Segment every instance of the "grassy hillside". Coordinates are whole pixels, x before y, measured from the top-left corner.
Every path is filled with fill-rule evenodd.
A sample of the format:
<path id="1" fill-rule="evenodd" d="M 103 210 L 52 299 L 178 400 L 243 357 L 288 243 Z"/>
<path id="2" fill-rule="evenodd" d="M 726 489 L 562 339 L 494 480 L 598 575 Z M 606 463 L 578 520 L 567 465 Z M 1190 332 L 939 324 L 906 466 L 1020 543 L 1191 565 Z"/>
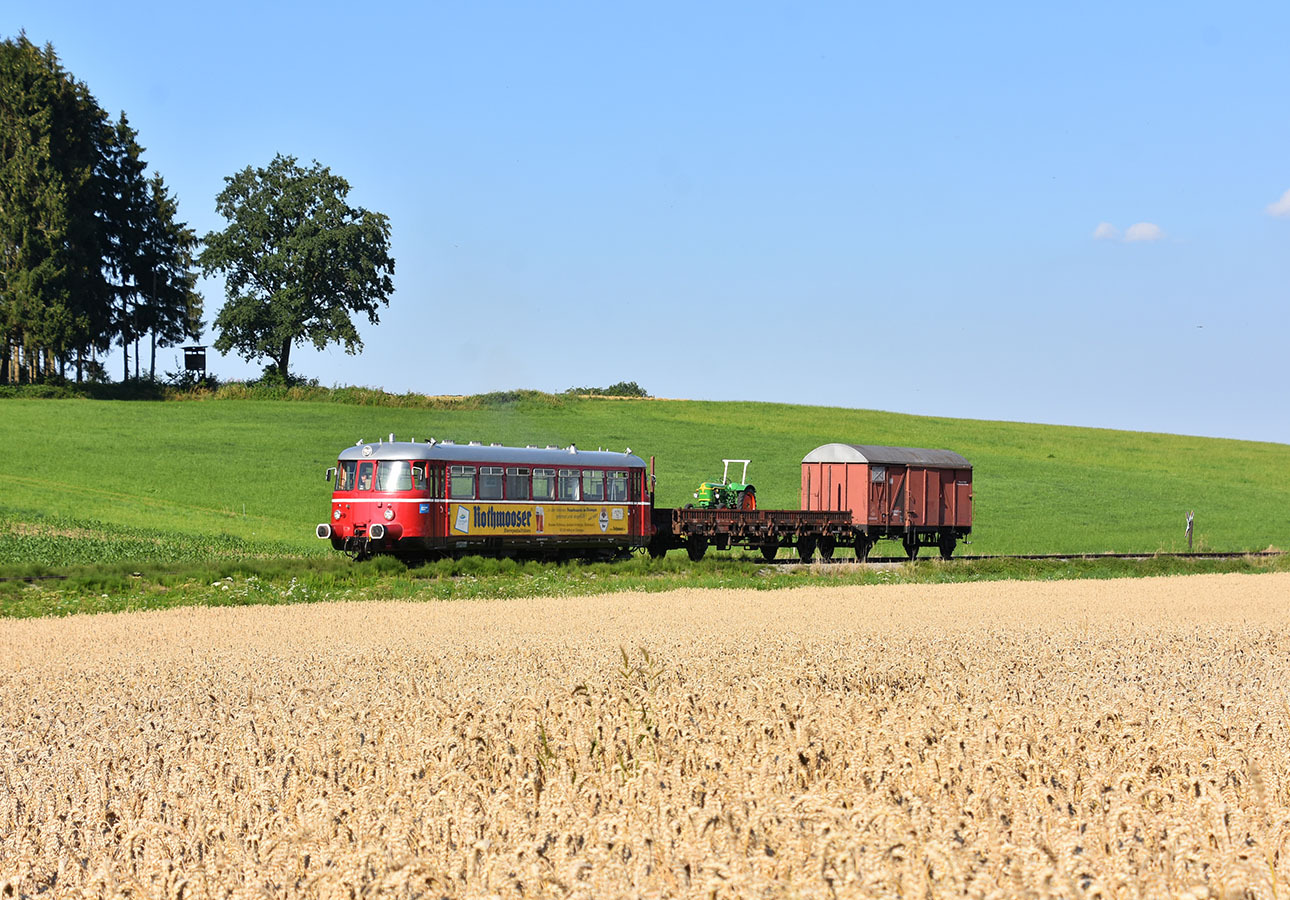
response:
<path id="1" fill-rule="evenodd" d="M 797 507 L 800 459 L 808 450 L 829 441 L 948 448 L 964 454 L 975 466 L 976 528 L 971 553 L 1185 550 L 1184 514 L 1195 509 L 1197 549 L 1242 550 L 1290 546 L 1290 446 L 1102 430 L 919 417 L 860 410 L 750 403 L 591 399 L 537 396 L 486 406 L 468 402 L 437 409 L 378 407 L 331 402 L 238 400 L 175 402 L 7 399 L 0 402 L 0 433 L 11 459 L 0 501 L 0 564 L 45 559 L 52 563 L 93 561 L 95 542 L 113 543 L 124 556 L 190 558 L 227 554 L 323 553 L 311 532 L 328 510 L 329 487 L 322 476 L 339 450 L 361 438 L 437 439 L 622 449 L 657 458 L 660 504 L 683 504 L 698 481 L 720 475 L 721 457 L 749 457 L 761 507 Z"/>

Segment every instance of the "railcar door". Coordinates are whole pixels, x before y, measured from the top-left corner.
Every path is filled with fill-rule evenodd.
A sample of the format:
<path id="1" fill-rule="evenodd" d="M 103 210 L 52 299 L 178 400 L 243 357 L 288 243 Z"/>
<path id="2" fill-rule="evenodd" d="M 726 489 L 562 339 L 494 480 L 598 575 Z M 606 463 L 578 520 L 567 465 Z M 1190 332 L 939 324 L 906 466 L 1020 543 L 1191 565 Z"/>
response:
<path id="1" fill-rule="evenodd" d="M 889 524 L 890 514 L 889 467 L 882 465 L 870 465 L 869 470 L 869 489 L 868 520 L 870 524 Z"/>
<path id="2" fill-rule="evenodd" d="M 629 470 L 629 493 L 628 497 L 629 533 L 633 536 L 640 536 L 647 533 L 646 522 L 650 519 L 645 499 L 646 472 L 643 468 L 638 470 Z"/>
<path id="3" fill-rule="evenodd" d="M 426 497 L 421 503 L 425 513 L 425 530 L 426 546 L 435 549 L 441 548 L 448 533 L 448 505 L 445 501 L 444 486 L 444 464 L 440 462 L 426 462 Z"/>
<path id="4" fill-rule="evenodd" d="M 871 524 L 904 526 L 906 519 L 906 491 L 907 471 L 903 466 L 875 465 L 870 467 L 870 507 L 869 520 Z"/>
<path id="5" fill-rule="evenodd" d="M 970 478 L 970 473 L 959 473 L 955 480 L 954 489 L 957 496 L 955 526 L 962 528 L 970 528 L 972 524 L 973 512 L 972 506 L 973 500 L 972 488 Z"/>

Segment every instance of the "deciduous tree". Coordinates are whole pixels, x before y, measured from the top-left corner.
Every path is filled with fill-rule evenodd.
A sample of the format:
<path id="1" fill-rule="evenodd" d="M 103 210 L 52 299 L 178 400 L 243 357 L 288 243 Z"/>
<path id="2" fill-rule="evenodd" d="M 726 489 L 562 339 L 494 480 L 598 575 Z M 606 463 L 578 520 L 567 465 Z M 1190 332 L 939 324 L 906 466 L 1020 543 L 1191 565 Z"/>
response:
<path id="1" fill-rule="evenodd" d="M 226 185 L 216 199 L 216 209 L 230 224 L 223 230 L 206 234 L 199 262 L 206 274 L 223 273 L 227 301 L 214 320 L 217 336 L 214 346 L 222 352 L 234 351 L 248 361 L 267 358 L 280 376 L 287 379 L 292 347 L 305 340 L 320 349 L 337 342 L 351 355 L 363 347 L 352 317 L 361 312 L 375 325 L 380 307 L 388 305 L 395 262 L 389 252 L 390 224 L 387 216 L 347 204 L 350 184 L 316 161 L 308 168 L 299 166 L 295 157 L 279 155 L 265 168 L 249 167 L 225 179 Z"/>

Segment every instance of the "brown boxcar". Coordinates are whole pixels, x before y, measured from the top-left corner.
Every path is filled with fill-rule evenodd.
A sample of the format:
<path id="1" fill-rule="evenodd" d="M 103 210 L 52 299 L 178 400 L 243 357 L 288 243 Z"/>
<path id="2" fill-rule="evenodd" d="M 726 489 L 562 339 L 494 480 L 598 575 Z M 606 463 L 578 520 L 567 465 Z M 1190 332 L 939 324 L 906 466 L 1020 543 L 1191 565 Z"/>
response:
<path id="1" fill-rule="evenodd" d="M 863 559 L 878 538 L 900 539 L 911 559 L 922 546 L 937 547 L 945 559 L 950 557 L 958 541 L 972 532 L 972 466 L 962 455 L 945 450 L 831 443 L 818 447 L 803 458 L 801 470 L 801 509 L 849 511 L 856 534 L 856 553 Z"/>

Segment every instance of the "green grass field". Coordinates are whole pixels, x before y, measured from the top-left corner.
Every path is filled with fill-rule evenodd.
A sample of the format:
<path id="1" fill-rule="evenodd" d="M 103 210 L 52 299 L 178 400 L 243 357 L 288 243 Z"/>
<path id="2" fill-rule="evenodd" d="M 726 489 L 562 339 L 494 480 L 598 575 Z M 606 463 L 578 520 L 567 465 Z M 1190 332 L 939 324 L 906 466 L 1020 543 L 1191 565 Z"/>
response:
<path id="1" fill-rule="evenodd" d="M 74 531 L 90 522 L 145 533 L 183 534 L 203 543 L 202 553 L 224 540 L 248 550 L 307 552 L 320 546 L 311 533 L 328 509 L 329 488 L 322 475 L 340 449 L 358 440 L 435 438 L 622 449 L 657 458 L 660 505 L 684 504 L 697 482 L 720 475 L 721 457 L 749 457 L 761 507 L 797 508 L 800 457 L 828 441 L 949 448 L 964 454 L 975 465 L 975 551 L 988 553 L 1169 550 L 1184 548 L 1184 513 L 1194 508 L 1198 545 L 1213 550 L 1251 550 L 1290 545 L 1290 446 L 1102 430 L 916 417 L 870 411 L 766 404 L 548 398 L 479 409 L 402 409 L 333 403 L 268 401 L 140 402 L 7 400 L 0 402 L 0 431 L 13 460 L 0 503 L 5 520 Z"/>
<path id="2" fill-rule="evenodd" d="M 699 481 L 719 476 L 722 457 L 748 457 L 760 507 L 797 508 L 800 459 L 812 448 L 831 441 L 953 449 L 974 463 L 975 521 L 972 554 L 1185 550 L 1184 513 L 1196 510 L 1196 549 L 1243 551 L 1290 547 L 1290 445 L 1074 428 L 919 417 L 872 411 L 751 403 L 595 399 L 526 395 L 436 404 L 439 408 L 300 400 L 223 399 L 154 401 L 0 399 L 0 437 L 10 449 L 8 476 L 0 495 L 0 576 L 113 564 L 179 570 L 227 561 L 334 556 L 312 533 L 329 509 L 329 486 L 322 475 L 340 449 L 360 439 L 439 439 L 615 449 L 657 459 L 659 505 L 683 505 Z M 877 554 L 898 552 L 880 543 Z"/>

